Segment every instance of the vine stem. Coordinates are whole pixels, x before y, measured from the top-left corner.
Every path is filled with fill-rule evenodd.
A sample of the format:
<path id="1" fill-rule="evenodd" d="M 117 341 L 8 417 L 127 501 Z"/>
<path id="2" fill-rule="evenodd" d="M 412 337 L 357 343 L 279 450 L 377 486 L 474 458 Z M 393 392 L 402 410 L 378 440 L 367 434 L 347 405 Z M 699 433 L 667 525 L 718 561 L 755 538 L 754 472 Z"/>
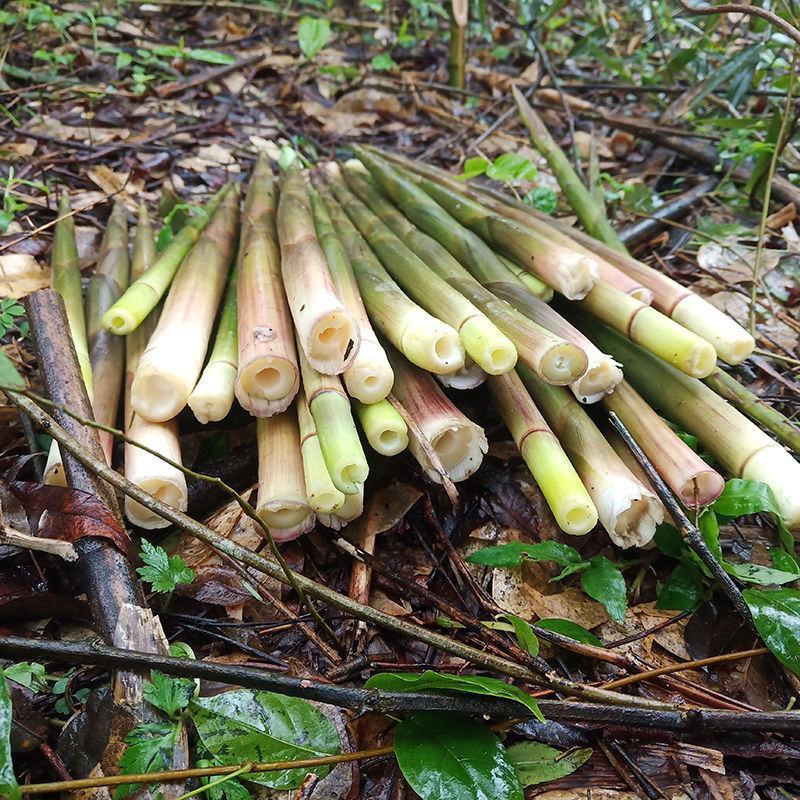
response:
<path id="1" fill-rule="evenodd" d="M 302 760 L 265 763 L 253 763 L 224 766 L 217 766 L 125 775 L 107 776 L 56 782 L 24 785 L 20 787 L 21 793 L 31 795 L 53 793 L 57 793 L 61 796 L 66 792 L 94 788 L 132 784 L 147 784 L 223 775 L 228 779 L 240 774 L 249 774 L 330 765 L 349 762 L 391 754 L 393 750 L 392 746 L 385 747 Z M 205 792 L 210 786 L 206 785 L 197 790 Z M 194 791 L 182 797 L 193 796 Z"/>
<path id="2" fill-rule="evenodd" d="M 104 431 L 156 457 L 190 477 L 214 485 L 237 502 L 242 511 L 256 523 L 266 540 L 272 556 L 281 567 L 289 583 L 328 639 L 341 651 L 341 644 L 333 631 L 323 618 L 296 580 L 295 574 L 290 568 L 276 544 L 269 528 L 253 506 L 241 495 L 218 476 L 212 476 L 191 470 L 181 463 L 168 458 L 158 451 L 127 436 L 123 431 L 82 416 L 64 405 L 26 390 L 25 396 L 39 404 L 59 410 L 84 425 Z"/>
<path id="3" fill-rule="evenodd" d="M 769 649 L 764 647 L 749 650 L 719 655 L 697 660 L 673 664 L 617 679 L 603 684 L 603 688 L 610 689 L 652 679 L 659 676 L 721 663 L 749 658 L 770 653 Z"/>

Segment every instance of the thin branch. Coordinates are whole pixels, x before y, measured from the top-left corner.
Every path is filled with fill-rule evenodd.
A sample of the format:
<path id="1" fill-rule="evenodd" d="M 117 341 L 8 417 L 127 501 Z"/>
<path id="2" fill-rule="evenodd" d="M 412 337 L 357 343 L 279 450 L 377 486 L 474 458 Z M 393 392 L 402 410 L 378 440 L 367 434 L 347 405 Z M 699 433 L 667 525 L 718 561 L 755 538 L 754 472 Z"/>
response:
<path id="1" fill-rule="evenodd" d="M 617 679 L 603 684 L 604 688 L 611 689 L 643 681 L 650 680 L 659 676 L 716 664 L 769 654 L 769 649 L 764 647 L 743 651 L 723 654 L 702 659 L 674 664 Z"/>
<path id="2" fill-rule="evenodd" d="M 713 6 L 693 7 L 684 0 L 678 0 L 684 10 L 694 15 L 712 15 L 730 13 L 738 13 L 749 16 L 757 16 L 763 18 L 782 31 L 800 46 L 800 30 L 770 11 L 754 5 L 724 4 Z"/>

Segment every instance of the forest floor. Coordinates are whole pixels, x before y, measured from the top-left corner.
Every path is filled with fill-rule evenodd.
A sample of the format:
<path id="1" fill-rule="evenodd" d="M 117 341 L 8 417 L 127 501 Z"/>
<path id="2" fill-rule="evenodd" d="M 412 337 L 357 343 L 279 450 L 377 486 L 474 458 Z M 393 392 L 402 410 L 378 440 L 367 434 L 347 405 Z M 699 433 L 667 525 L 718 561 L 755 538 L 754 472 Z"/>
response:
<path id="1" fill-rule="evenodd" d="M 230 180 L 246 179 L 259 146 L 288 143 L 310 161 L 348 157 L 351 142 L 373 144 L 460 174 L 472 172 L 542 209 L 574 222 L 556 179 L 531 144 L 510 93 L 518 84 L 599 197 L 632 253 L 706 297 L 756 333 L 757 349 L 734 376 L 793 420 L 800 414 L 800 227 L 797 222 L 800 164 L 791 40 L 738 13 L 699 18 L 662 2 L 515 9 L 493 0 L 468 30 L 466 89 L 448 85 L 447 12 L 435 2 L 295 5 L 283 10 L 232 2 L 58 3 L 19 0 L 0 7 L 0 334 L 3 350 L 38 391 L 37 361 L 17 299 L 50 284 L 49 259 L 58 194 L 70 194 L 83 275 L 90 276 L 113 199 L 123 202 L 132 220 L 142 199 L 155 215 L 166 186 L 185 203 L 200 203 Z M 321 528 L 280 548 L 292 568 L 372 608 L 493 653 L 498 647 L 481 623 L 509 613 L 526 620 L 557 619 L 578 623 L 583 646 L 571 652 L 541 638 L 539 655 L 564 679 L 594 687 L 637 675 L 624 690 L 633 697 L 738 713 L 784 710 L 796 696 L 796 684 L 709 581 L 683 589 L 675 606 L 660 595 L 680 562 L 667 544 L 622 554 L 599 528 L 579 540 L 560 533 L 485 390 L 460 395 L 459 406 L 486 429 L 491 448 L 479 472 L 460 486 L 458 507 L 424 478 L 410 455 L 372 462 L 364 516 L 345 530 L 349 541 L 374 554 L 371 572 Z M 339 646 L 322 645 L 297 594 L 262 575 L 258 600 L 236 566 L 184 532 L 153 540 L 194 570 L 192 581 L 147 597 L 171 642 L 184 642 L 196 658 L 357 687 L 376 672 L 472 671 L 464 660 L 320 604 Z M 542 741 L 563 751 L 592 747 L 587 763 L 560 770 L 526 789 L 526 798 L 791 798 L 800 791 L 800 742 L 793 734 L 652 730 L 620 720 L 615 723 L 576 722 L 542 731 L 525 722 L 512 729 L 511 738 Z M 108 683 L 108 669 L 88 661 L 77 668 L 31 657 L 7 669 L 14 713 L 10 745 L 21 785 L 79 775 L 86 740 L 60 735 L 97 688 Z M 96 636 L 68 563 L 0 543 L 0 635 L 87 642 Z M 464 561 L 478 547 L 515 541 L 569 543 L 585 561 L 602 555 L 621 565 L 627 585 L 625 614 L 617 621 L 572 578 L 557 582 L 554 563 L 527 561 L 514 568 L 481 567 Z M 183 461 L 196 472 L 225 475 L 243 493 L 255 483 L 256 457 L 252 420 L 241 410 L 205 428 L 186 415 L 180 418 Z M 381 755 L 339 767 L 302 797 L 414 798 L 393 757 Z M 719 542 L 726 557 L 768 565 L 779 534 L 769 513 L 722 520 Z M 250 520 L 213 487 L 191 480 L 189 515 L 244 546 L 261 547 Z M 392 716 L 328 710 L 348 750 L 359 751 L 391 744 Z M 18 456 L 32 449 L 15 406 L 0 404 L 0 450 Z M 788 102 L 790 132 L 775 171 L 788 182 L 766 193 L 777 132 Z M 4 525 L 27 529 L 26 516 L 7 488 L 0 489 Z M 787 660 L 800 662 L 800 617 L 782 621 Z M 654 225 L 659 208 L 699 186 L 680 213 Z M 651 670 L 686 664 L 680 671 L 658 678 Z M 461 631 L 452 619 L 453 608 L 471 624 Z M 503 167 L 502 154 L 515 154 L 514 171 Z M 748 171 L 750 181 L 734 180 L 736 168 Z M 535 697 L 561 697 L 534 686 Z"/>

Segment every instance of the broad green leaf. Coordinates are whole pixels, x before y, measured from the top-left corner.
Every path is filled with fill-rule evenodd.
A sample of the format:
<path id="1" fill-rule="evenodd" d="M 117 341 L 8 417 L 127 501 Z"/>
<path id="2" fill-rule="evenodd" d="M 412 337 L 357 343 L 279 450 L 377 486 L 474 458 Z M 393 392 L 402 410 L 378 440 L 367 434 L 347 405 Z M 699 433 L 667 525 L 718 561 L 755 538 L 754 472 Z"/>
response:
<path id="1" fill-rule="evenodd" d="M 783 519 L 771 488 L 766 483 L 748 479 L 735 478 L 727 481 L 720 497 L 710 506 L 715 512 L 727 517 L 733 518 L 753 513 L 766 512 L 774 514 L 784 548 L 789 552 L 794 553 L 795 545 L 794 539 L 788 530 Z"/>
<path id="2" fill-rule="evenodd" d="M 463 167 L 463 173 L 458 176 L 460 179 L 465 180 L 484 174 L 491 163 L 486 158 L 480 157 L 472 157 L 474 158 L 467 159 Z"/>
<path id="3" fill-rule="evenodd" d="M 590 567 L 581 574 L 581 583 L 586 594 L 601 603 L 606 609 L 613 620 L 620 622 L 624 620 L 627 604 L 625 582 L 621 572 L 613 563 L 603 556 L 594 556 L 590 561 Z"/>
<path id="4" fill-rule="evenodd" d="M 732 564 L 728 562 L 724 565 L 727 572 L 743 582 L 764 585 L 781 585 L 797 581 L 800 577 L 795 572 L 787 572 L 762 565 L 746 563 L 738 563 Z"/>
<path id="5" fill-rule="evenodd" d="M 514 769 L 499 738 L 485 727 L 462 715 L 433 712 L 416 712 L 398 724 L 395 730 L 394 741 L 396 759 L 405 779 L 422 800 L 523 800 L 523 792 Z"/>
<path id="6" fill-rule="evenodd" d="M 779 514 L 779 509 L 772 490 L 765 482 L 747 479 L 735 478 L 727 481 L 722 493 L 712 505 L 714 511 L 725 516 L 733 518 L 764 511 Z"/>
<path id="7" fill-rule="evenodd" d="M 373 57 L 371 61 L 372 69 L 376 71 L 390 71 L 394 69 L 398 66 L 392 57 L 390 53 L 380 53 Z"/>
<path id="8" fill-rule="evenodd" d="M 766 645 L 780 661 L 800 676 L 800 592 L 790 589 L 765 590 L 761 589 L 744 589 L 742 594 L 753 616 L 754 622 L 757 630 Z"/>
<path id="9" fill-rule="evenodd" d="M 173 762 L 174 751 L 182 729 L 181 723 L 151 723 L 141 724 L 132 729 L 125 739 L 126 748 L 119 762 L 120 775 L 163 771 L 170 768 Z M 125 784 L 119 786 L 114 793 L 115 800 L 122 800 L 140 789 L 142 784 Z"/>
<path id="10" fill-rule="evenodd" d="M 534 628 L 541 628 L 561 635 L 582 643 L 598 646 L 604 646 L 602 641 L 596 636 L 580 625 L 570 620 L 557 618 L 546 618 L 540 620 L 535 623 Z"/>
<path id="11" fill-rule="evenodd" d="M 593 752 L 591 748 L 585 748 L 566 753 L 561 752 L 547 745 L 536 742 L 522 742 L 511 746 L 507 750 L 508 758 L 515 769 L 523 788 L 559 779 L 572 773 L 589 760 Z"/>
<path id="12" fill-rule="evenodd" d="M 526 559 L 537 561 L 553 561 L 563 567 L 581 564 L 582 560 L 578 552 L 570 546 L 550 540 L 532 544 L 514 541 L 507 544 L 490 547 L 475 551 L 466 559 L 470 563 L 496 567 L 510 567 L 519 566 Z"/>
<path id="13" fill-rule="evenodd" d="M 530 623 L 518 616 L 510 613 L 500 614 L 498 618 L 507 620 L 512 626 L 518 644 L 523 650 L 534 656 L 538 655 L 539 649 L 539 642 L 534 632 Z"/>
<path id="14" fill-rule="evenodd" d="M 371 677 L 365 684 L 367 688 L 375 688 L 390 691 L 424 691 L 428 690 L 474 694 L 510 700 L 520 703 L 529 709 L 539 721 L 544 721 L 537 702 L 527 693 L 515 686 L 495 678 L 467 675 L 455 675 L 439 673 L 429 670 L 420 674 L 402 673 L 379 673 Z"/>
<path id="15" fill-rule="evenodd" d="M 203 745 L 220 763 L 228 765 L 241 764 L 249 761 L 258 762 L 289 761 L 320 757 L 337 753 L 340 748 L 339 737 L 330 721 L 311 704 L 306 701 L 265 691 L 235 690 L 211 697 L 194 699 L 190 706 L 192 717 Z M 274 789 L 297 789 L 309 771 L 308 767 L 274 772 L 248 775 L 247 780 L 266 785 Z M 321 777 L 328 773 L 328 767 L 317 767 L 312 771 Z"/>
<path id="16" fill-rule="evenodd" d="M 793 572 L 800 577 L 800 566 L 797 561 L 793 556 L 778 548 L 771 548 L 770 555 L 773 566 L 777 569 L 787 572 Z"/>
<path id="17" fill-rule="evenodd" d="M 153 671 L 151 675 L 151 681 L 144 684 L 143 691 L 144 698 L 151 704 L 163 711 L 170 716 L 174 716 L 187 707 L 195 691 L 195 683 L 193 679 L 174 678 L 158 671 Z"/>
<path id="18" fill-rule="evenodd" d="M 691 563 L 685 562 L 679 564 L 673 571 L 658 593 L 657 608 L 662 609 L 683 611 L 694 609 L 702 599 L 704 594 L 701 571 Z"/>
<path id="19" fill-rule="evenodd" d="M 0 671 L 3 672 L 6 678 L 20 685 L 38 692 L 47 690 L 48 686 L 45 668 L 41 663 L 33 662 L 21 662 L 12 665 Z"/>
<path id="20" fill-rule="evenodd" d="M 11 359 L 0 349 L 0 387 L 11 389 L 11 390 L 24 391 L 26 387 L 24 379 L 20 375 Z"/>
<path id="21" fill-rule="evenodd" d="M 19 800 L 21 795 L 18 783 L 13 768 L 10 738 L 12 723 L 12 706 L 8 687 L 4 676 L 0 671 L 0 796 L 12 800 Z"/>
<path id="22" fill-rule="evenodd" d="M 306 58 L 310 60 L 314 58 L 325 46 L 329 40 L 331 35 L 331 28 L 330 23 L 327 19 L 304 16 L 299 21 L 297 37 L 300 48 Z"/>
<path id="23" fill-rule="evenodd" d="M 503 153 L 486 169 L 486 175 L 491 179 L 504 182 L 513 182 L 525 180 L 534 180 L 538 173 L 536 166 L 528 159 L 520 155 L 512 153 Z"/>
<path id="24" fill-rule="evenodd" d="M 685 546 L 681 535 L 677 528 L 668 523 L 662 523 L 657 526 L 654 541 L 659 550 L 665 554 L 677 559 L 680 559 L 683 555 Z"/>

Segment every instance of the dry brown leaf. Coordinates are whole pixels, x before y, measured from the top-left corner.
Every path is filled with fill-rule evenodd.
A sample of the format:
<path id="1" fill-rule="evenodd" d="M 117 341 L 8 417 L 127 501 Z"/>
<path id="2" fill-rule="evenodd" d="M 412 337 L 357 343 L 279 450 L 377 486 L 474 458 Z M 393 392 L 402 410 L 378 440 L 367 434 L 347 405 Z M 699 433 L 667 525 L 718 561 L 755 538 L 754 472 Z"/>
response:
<path id="1" fill-rule="evenodd" d="M 613 154 L 609 146 L 609 141 L 607 138 L 598 136 L 586 131 L 576 130 L 574 136 L 574 141 L 576 149 L 582 159 L 588 159 L 591 149 L 592 138 L 595 138 L 598 156 L 605 159 L 612 158 Z"/>
<path id="2" fill-rule="evenodd" d="M 792 352 L 798 347 L 798 335 L 797 331 L 778 317 L 771 317 L 759 320 L 756 327 L 758 331 L 772 341 Z M 731 316 L 741 325 L 746 328 L 749 326 L 749 303 L 747 298 L 736 292 L 723 291 L 705 298 L 711 303 Z"/>
<path id="3" fill-rule="evenodd" d="M 393 116 L 404 119 L 409 116 L 408 111 L 395 94 L 391 94 L 372 89 L 358 89 L 342 96 L 333 106 L 333 112 L 340 114 L 356 114 L 370 112 Z"/>
<path id="4" fill-rule="evenodd" d="M 384 592 L 379 589 L 372 589 L 370 593 L 369 604 L 372 608 L 395 617 L 400 617 L 405 616 L 411 613 L 411 606 L 404 600 L 402 605 L 389 598 Z"/>
<path id="5" fill-rule="evenodd" d="M 707 242 L 700 247 L 697 254 L 698 264 L 703 268 L 734 284 L 739 283 L 752 282 L 754 270 L 756 251 L 752 248 L 745 247 L 735 242 L 726 242 L 722 244 L 714 242 Z M 778 265 L 780 255 L 776 250 L 765 249 L 762 254 L 760 272 L 762 277 Z"/>
<path id="6" fill-rule="evenodd" d="M 40 264 L 33 256 L 25 254 L 12 254 L 8 255 L 0 255 L 0 296 L 7 297 L 20 298 L 36 290 L 48 287 L 50 283 L 50 270 Z"/>
<path id="7" fill-rule="evenodd" d="M 107 194 L 113 194 L 121 192 L 125 189 L 131 172 L 115 172 L 108 167 L 102 164 L 90 168 L 87 172 L 88 177 Z"/>
<path id="8" fill-rule="evenodd" d="M 228 171 L 238 173 L 240 168 L 232 152 L 218 144 L 214 143 L 198 148 L 193 155 L 182 158 L 177 162 L 180 167 L 198 172 L 204 172 L 211 168 L 226 167 Z"/>

